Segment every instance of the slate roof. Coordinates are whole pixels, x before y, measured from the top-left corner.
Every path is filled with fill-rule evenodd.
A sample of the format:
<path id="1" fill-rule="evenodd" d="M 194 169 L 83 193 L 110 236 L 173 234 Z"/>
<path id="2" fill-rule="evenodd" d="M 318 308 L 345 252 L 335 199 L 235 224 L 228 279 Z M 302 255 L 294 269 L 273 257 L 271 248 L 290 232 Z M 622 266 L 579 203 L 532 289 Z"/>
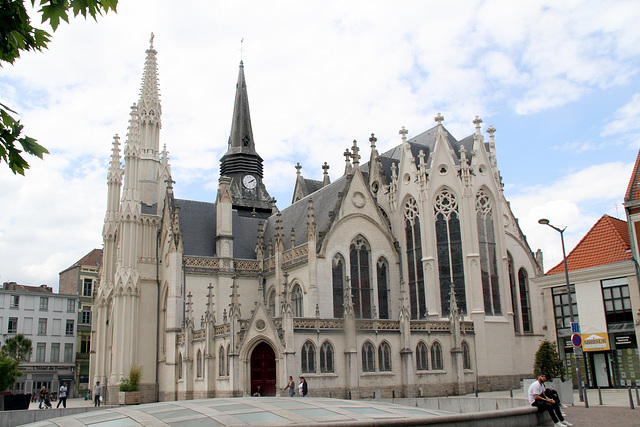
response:
<path id="1" fill-rule="evenodd" d="M 579 270 L 627 261 L 632 259 L 631 245 L 627 223 L 626 221 L 620 220 L 607 215 L 603 215 L 576 246 L 567 256 L 567 265 L 569 271 Z M 548 271 L 545 275 L 564 273 L 564 262 L 560 263 Z"/>
<path id="2" fill-rule="evenodd" d="M 178 214 L 183 241 L 184 256 L 211 257 L 216 257 L 216 222 L 217 216 L 216 203 L 202 202 L 188 200 L 176 199 L 176 204 L 179 208 Z M 239 216 L 237 211 L 233 209 L 232 216 L 234 238 L 233 242 L 234 258 L 245 259 L 256 259 L 256 252 L 259 218 Z"/>
<path id="3" fill-rule="evenodd" d="M 22 285 L 15 282 L 4 282 L 3 285 L 2 290 L 21 292 L 30 293 L 53 293 L 52 288 L 46 285 L 34 286 Z"/>
<path id="4" fill-rule="evenodd" d="M 640 183 L 640 152 L 639 150 L 634 166 L 628 186 L 626 191 L 624 200 L 627 202 L 636 200 L 640 200 L 640 190 L 638 186 Z"/>

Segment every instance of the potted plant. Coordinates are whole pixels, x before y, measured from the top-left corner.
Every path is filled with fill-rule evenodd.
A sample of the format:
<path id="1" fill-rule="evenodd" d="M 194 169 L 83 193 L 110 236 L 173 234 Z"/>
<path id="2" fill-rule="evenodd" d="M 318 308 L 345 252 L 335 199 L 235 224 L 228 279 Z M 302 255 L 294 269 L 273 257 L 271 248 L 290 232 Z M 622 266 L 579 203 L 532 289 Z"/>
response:
<path id="1" fill-rule="evenodd" d="M 119 404 L 124 405 L 140 404 L 140 396 L 139 385 L 142 373 L 142 367 L 132 366 L 130 369 L 128 377 L 121 380 L 119 388 Z"/>
<path id="2" fill-rule="evenodd" d="M 15 382 L 16 378 L 23 375 L 22 371 L 18 370 L 18 366 L 24 361 L 28 361 L 32 352 L 32 341 L 21 334 L 19 334 L 6 340 L 0 351 L 0 391 L 3 391 L 13 385 L 15 390 Z M 0 410 L 11 410 L 28 409 L 31 398 L 31 394 L 13 394 L 10 392 L 3 392 L 0 401 Z"/>

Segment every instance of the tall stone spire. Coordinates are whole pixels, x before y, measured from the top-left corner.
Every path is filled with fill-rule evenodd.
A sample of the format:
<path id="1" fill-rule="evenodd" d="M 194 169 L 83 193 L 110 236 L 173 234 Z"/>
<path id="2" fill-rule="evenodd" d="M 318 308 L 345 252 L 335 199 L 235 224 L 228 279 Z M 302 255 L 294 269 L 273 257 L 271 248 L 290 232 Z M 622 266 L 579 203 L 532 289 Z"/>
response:
<path id="1" fill-rule="evenodd" d="M 150 124 L 157 125 L 158 130 L 161 126 L 161 109 L 157 65 L 156 56 L 157 52 L 153 46 L 154 36 L 152 32 L 150 40 L 150 47 L 146 51 L 146 56 L 140 92 L 140 98 L 138 102 L 138 109 L 141 124 Z M 143 149 L 154 148 L 156 152 L 159 151 L 158 141 L 157 138 L 145 138 L 143 134 Z M 149 145 L 155 141 L 155 148 Z"/>

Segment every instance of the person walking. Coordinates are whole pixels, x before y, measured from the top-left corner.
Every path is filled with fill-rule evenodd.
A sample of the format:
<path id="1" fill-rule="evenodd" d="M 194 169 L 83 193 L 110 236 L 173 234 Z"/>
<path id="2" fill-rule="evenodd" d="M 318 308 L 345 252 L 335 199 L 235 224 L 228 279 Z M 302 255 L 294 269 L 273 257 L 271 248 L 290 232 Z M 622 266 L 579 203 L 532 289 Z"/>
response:
<path id="1" fill-rule="evenodd" d="M 60 386 L 59 391 L 59 397 L 57 405 L 56 409 L 57 408 L 59 408 L 61 403 L 66 410 L 67 391 L 68 391 L 67 383 L 64 383 Z"/>
<path id="2" fill-rule="evenodd" d="M 102 387 L 99 382 L 100 381 L 96 382 L 96 386 L 94 388 L 94 406 L 100 406 L 101 401 L 102 397 Z"/>
<path id="3" fill-rule="evenodd" d="M 294 397 L 295 393 L 295 389 L 296 387 L 295 382 L 292 376 L 289 376 L 289 378 L 288 385 L 282 390 L 285 391 L 288 389 L 289 389 L 289 395 L 290 397 Z"/>
<path id="4" fill-rule="evenodd" d="M 47 393 L 45 385 L 44 387 L 43 385 L 39 392 L 38 396 L 39 404 L 39 409 L 43 409 L 43 404 Z"/>
<path id="5" fill-rule="evenodd" d="M 300 397 L 303 397 L 307 395 L 308 391 L 308 386 L 306 381 L 304 377 L 302 376 L 300 376 L 300 383 L 298 386 L 299 393 Z"/>

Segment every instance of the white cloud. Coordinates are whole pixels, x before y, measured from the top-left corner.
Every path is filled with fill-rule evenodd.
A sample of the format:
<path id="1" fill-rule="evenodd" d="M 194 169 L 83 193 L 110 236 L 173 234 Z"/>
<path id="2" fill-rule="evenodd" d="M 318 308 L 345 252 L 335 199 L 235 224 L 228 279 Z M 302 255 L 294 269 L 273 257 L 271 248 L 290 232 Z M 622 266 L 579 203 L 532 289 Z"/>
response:
<path id="1" fill-rule="evenodd" d="M 617 110 L 613 115 L 614 119 L 607 124 L 601 132 L 601 136 L 609 136 L 632 131 L 636 131 L 640 129 L 640 93 L 635 93 L 629 102 Z"/>

